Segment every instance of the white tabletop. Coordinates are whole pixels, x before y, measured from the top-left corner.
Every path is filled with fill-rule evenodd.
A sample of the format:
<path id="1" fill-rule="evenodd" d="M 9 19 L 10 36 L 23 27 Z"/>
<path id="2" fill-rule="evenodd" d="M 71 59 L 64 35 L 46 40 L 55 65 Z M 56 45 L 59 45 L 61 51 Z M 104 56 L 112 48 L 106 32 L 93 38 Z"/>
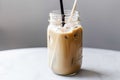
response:
<path id="1" fill-rule="evenodd" d="M 55 74 L 48 68 L 47 61 L 47 49 L 45 48 L 31 48 L 27 49 L 20 49 L 12 50 L 0 51 L 0 80 L 120 80 L 120 52 L 118 51 L 105 50 L 101 49 L 84 48 L 83 55 L 83 59 L 82 70 L 77 75 L 73 76 L 60 76 Z"/>

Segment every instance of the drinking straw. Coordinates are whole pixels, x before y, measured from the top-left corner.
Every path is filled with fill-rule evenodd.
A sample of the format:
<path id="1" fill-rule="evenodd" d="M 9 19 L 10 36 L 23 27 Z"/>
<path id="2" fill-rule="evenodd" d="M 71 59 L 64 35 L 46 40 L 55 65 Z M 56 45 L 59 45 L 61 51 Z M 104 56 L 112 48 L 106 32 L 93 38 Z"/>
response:
<path id="1" fill-rule="evenodd" d="M 50 67 L 52 70 L 53 66 L 53 61 L 55 57 L 57 45 L 58 39 L 59 41 L 58 35 L 56 38 L 55 44 L 56 44 L 53 50 L 52 56 L 50 62 Z"/>
<path id="2" fill-rule="evenodd" d="M 64 26 L 65 22 L 64 23 L 65 19 L 64 17 L 65 17 L 64 13 L 63 0 L 60 0 L 60 7 L 62 19 L 62 28 Z M 54 50 L 53 48 L 53 53 L 50 63 L 50 67 L 52 68 L 54 57 L 55 59 L 55 51 L 57 47 L 56 46 L 58 45 L 55 45 Z M 56 44 L 57 44 L 58 40 L 58 38 L 57 36 L 55 43 Z"/>
<path id="3" fill-rule="evenodd" d="M 73 6 L 70 16 L 68 20 L 68 22 L 71 22 L 73 16 L 75 12 L 77 4 L 77 0 L 75 0 Z"/>
<path id="4" fill-rule="evenodd" d="M 64 26 L 65 22 L 65 18 L 64 11 L 63 0 L 60 0 L 60 7 L 62 19 L 62 28 Z"/>

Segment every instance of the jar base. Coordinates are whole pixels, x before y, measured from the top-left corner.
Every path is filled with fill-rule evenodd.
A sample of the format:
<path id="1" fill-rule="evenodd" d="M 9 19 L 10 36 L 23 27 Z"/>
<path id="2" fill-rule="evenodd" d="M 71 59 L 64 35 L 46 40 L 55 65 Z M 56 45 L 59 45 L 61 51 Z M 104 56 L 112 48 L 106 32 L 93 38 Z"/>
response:
<path id="1" fill-rule="evenodd" d="M 61 74 L 53 72 L 55 74 L 61 76 L 68 76 L 68 77 L 77 75 L 80 71 L 81 69 L 73 73 L 65 74 Z"/>

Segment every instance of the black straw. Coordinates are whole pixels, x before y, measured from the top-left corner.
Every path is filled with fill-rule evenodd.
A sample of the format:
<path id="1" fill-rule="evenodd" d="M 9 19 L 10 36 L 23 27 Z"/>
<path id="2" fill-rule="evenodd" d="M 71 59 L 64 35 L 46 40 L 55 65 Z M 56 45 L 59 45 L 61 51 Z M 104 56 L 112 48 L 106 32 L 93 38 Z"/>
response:
<path id="1" fill-rule="evenodd" d="M 65 22 L 65 18 L 64 11 L 63 0 L 60 0 L 60 5 L 62 18 L 62 26 L 64 26 Z"/>

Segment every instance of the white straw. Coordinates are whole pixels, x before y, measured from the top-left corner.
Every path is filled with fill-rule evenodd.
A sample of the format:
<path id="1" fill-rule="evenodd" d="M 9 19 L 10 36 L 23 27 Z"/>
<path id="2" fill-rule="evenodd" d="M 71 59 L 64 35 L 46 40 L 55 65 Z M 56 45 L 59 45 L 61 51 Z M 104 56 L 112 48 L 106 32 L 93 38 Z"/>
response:
<path id="1" fill-rule="evenodd" d="M 57 46 L 56 48 L 58 40 L 58 36 L 55 38 L 57 38 L 55 44 L 56 44 L 53 51 L 52 56 L 50 63 L 50 68 L 52 68 L 54 57 L 55 59 L 55 54 L 57 53 L 55 53 Z"/>
<path id="2" fill-rule="evenodd" d="M 70 17 L 69 16 L 68 22 L 70 22 L 71 21 L 76 9 L 77 4 L 77 0 L 75 0 L 73 6 Z"/>

